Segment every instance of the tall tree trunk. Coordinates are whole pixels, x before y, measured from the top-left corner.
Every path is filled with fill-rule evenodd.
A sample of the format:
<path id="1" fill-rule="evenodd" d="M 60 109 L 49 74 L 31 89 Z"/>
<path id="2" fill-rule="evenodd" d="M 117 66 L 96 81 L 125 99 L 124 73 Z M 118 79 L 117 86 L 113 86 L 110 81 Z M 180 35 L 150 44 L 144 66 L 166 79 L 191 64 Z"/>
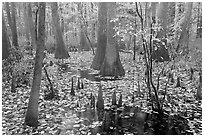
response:
<path id="1" fill-rule="evenodd" d="M 38 15 L 39 7 L 38 2 L 34 2 L 34 6 L 36 6 L 35 17 L 35 32 L 36 40 L 37 42 L 38 34 L 38 28 L 37 30 L 38 24 Z"/>
<path id="2" fill-rule="evenodd" d="M 179 51 L 180 48 L 185 48 L 186 50 L 186 52 L 188 52 L 189 36 L 190 24 L 191 20 L 191 16 L 192 12 L 193 2 L 187 2 L 185 5 L 185 10 L 184 19 L 181 26 L 182 30 L 180 36 L 176 50 L 177 51 Z"/>
<path id="3" fill-rule="evenodd" d="M 27 3 L 25 2 L 23 3 L 23 7 L 24 11 L 23 9 L 23 14 L 24 18 L 23 16 L 24 22 L 24 27 L 25 31 L 24 29 L 25 32 L 26 40 L 28 43 L 29 39 L 29 30 L 28 17 L 27 10 L 28 12 L 27 7 Z"/>
<path id="4" fill-rule="evenodd" d="M 84 16 L 82 10 L 84 6 L 83 5 L 81 2 L 79 3 L 78 4 L 78 10 L 80 13 L 79 17 L 80 27 L 80 45 L 79 50 L 83 50 L 88 51 L 90 50 L 90 48 L 88 44 L 88 40 L 86 36 L 86 35 L 87 29 L 86 31 L 87 27 L 84 25 L 86 25 L 85 22 L 86 21 L 85 16 L 86 16 L 84 13 Z"/>
<path id="5" fill-rule="evenodd" d="M 3 11 L 2 12 L 2 59 L 7 59 L 9 56 L 9 49 L 11 45 L 10 44 L 9 37 L 8 39 L 7 31 L 5 23 Z"/>
<path id="6" fill-rule="evenodd" d="M 96 32 L 95 25 L 96 27 L 95 22 L 95 20 L 92 24 L 92 28 L 91 33 L 92 43 L 94 44 L 96 42 L 95 39 L 95 30 Z M 91 12 L 93 15 L 94 11 L 94 5 L 92 1 L 91 3 Z M 92 19 L 93 20 L 94 20 L 93 16 Z"/>
<path id="7" fill-rule="evenodd" d="M 168 21 L 168 3 L 166 2 L 160 2 L 157 7 L 157 9 L 156 14 L 159 21 L 160 26 L 161 24 L 162 29 L 158 32 L 157 37 L 160 38 L 165 37 L 166 33 L 167 35 L 168 29 L 167 31 Z"/>
<path id="8" fill-rule="evenodd" d="M 133 35 L 133 60 L 135 60 L 136 59 L 136 36 L 135 35 Z M 135 21 L 134 21 L 134 34 L 136 34 L 137 33 L 137 30 L 136 30 L 137 29 L 137 19 L 136 16 L 137 16 L 137 14 L 135 14 Z M 146 9 L 145 9 L 145 16 L 148 14 L 146 13 Z M 146 8 L 146 7 L 145 7 Z M 145 17 L 146 18 L 146 17 Z"/>
<path id="9" fill-rule="evenodd" d="M 169 13 L 168 18 L 169 16 L 168 22 L 172 24 L 174 24 L 175 16 L 175 9 L 176 3 L 174 2 L 168 2 L 168 10 L 169 8 L 168 13 Z"/>
<path id="10" fill-rule="evenodd" d="M 33 21 L 32 12 L 31 4 L 29 1 L 27 4 L 27 9 L 28 21 L 29 29 L 31 37 L 31 44 L 33 47 L 34 48 L 38 47 L 35 45 L 37 45 L 37 41 L 35 40 L 37 40 L 37 36 L 35 32 L 35 26 Z"/>
<path id="11" fill-rule="evenodd" d="M 44 57 L 44 53 L 45 33 L 45 11 L 46 3 L 43 2 L 39 4 L 39 21 L 38 32 L 39 32 L 38 36 L 37 49 L 35 59 L 35 64 L 33 78 L 32 86 L 31 90 L 30 95 L 28 106 L 25 119 L 25 123 L 30 126 L 35 127 L 39 126 L 38 125 L 38 106 L 39 96 L 41 81 L 42 69 L 42 65 Z"/>
<path id="12" fill-rule="evenodd" d="M 14 2 L 11 2 L 11 6 L 12 20 L 13 24 L 11 25 L 13 25 L 12 30 L 13 40 L 13 44 L 15 47 L 19 47 L 18 42 L 17 28 L 16 25 L 16 7 Z"/>
<path id="13" fill-rule="evenodd" d="M 152 53 L 152 58 L 160 62 L 167 61 L 169 61 L 170 60 L 168 51 L 167 46 L 167 39 L 166 41 L 167 35 L 165 35 L 169 32 L 168 27 L 169 24 L 168 19 L 168 2 L 162 2 L 158 3 L 156 12 L 157 20 L 158 22 L 156 23 L 160 24 L 161 28 L 157 33 L 156 38 L 158 38 L 162 41 L 161 42 L 156 40 L 153 40 L 153 47 L 157 47 L 158 48 L 153 48 Z"/>
<path id="14" fill-rule="evenodd" d="M 18 39 L 16 25 L 16 10 L 15 5 L 12 1 L 11 3 L 11 7 L 10 8 L 9 2 L 6 2 L 6 9 L 8 22 L 11 30 L 12 38 L 12 42 L 14 47 L 18 47 Z M 10 10 L 11 9 L 11 12 Z"/>
<path id="15" fill-rule="evenodd" d="M 62 36 L 64 33 L 64 18 L 62 16 L 61 22 L 61 26 Z"/>
<path id="16" fill-rule="evenodd" d="M 202 3 L 200 2 L 198 2 L 198 4 L 197 11 L 198 9 L 197 14 L 197 27 L 196 38 L 202 38 Z"/>
<path id="17" fill-rule="evenodd" d="M 105 56 L 105 52 L 107 43 L 107 33 L 106 35 L 107 27 L 107 3 L 105 2 L 99 2 L 98 9 L 98 23 L 97 40 L 97 48 L 96 53 L 93 60 L 91 67 L 92 68 L 96 70 L 100 70 L 102 64 Z"/>
<path id="18" fill-rule="evenodd" d="M 54 32 L 56 40 L 56 46 L 57 44 L 55 52 L 55 58 L 60 59 L 67 59 L 69 56 L 70 58 L 70 56 L 65 46 L 64 40 L 63 39 L 61 30 L 59 16 L 58 11 L 58 7 L 57 2 L 53 2 L 52 4 L 51 2 L 52 12 L 52 21 L 54 28 Z"/>
<path id="19" fill-rule="evenodd" d="M 112 20 L 115 18 L 116 12 L 116 3 L 114 2 L 109 2 L 108 5 L 107 23 L 107 44 L 105 54 L 105 58 L 102 65 L 100 70 L 100 74 L 103 76 L 113 76 L 117 77 L 120 76 L 124 76 L 125 74 L 125 72 L 121 63 L 119 55 L 119 51 L 115 36 L 115 29 L 114 31 L 115 24 Z"/>
<path id="20" fill-rule="evenodd" d="M 8 23 L 10 27 L 12 33 L 13 24 L 12 26 L 13 22 L 12 24 L 11 14 L 10 11 L 11 13 L 10 8 L 10 3 L 9 2 L 5 2 L 6 8 L 7 17 Z"/>
<path id="21" fill-rule="evenodd" d="M 156 19 L 156 12 L 157 6 L 157 2 L 151 2 L 151 14 L 152 12 L 151 17 L 154 19 L 152 20 Z"/>

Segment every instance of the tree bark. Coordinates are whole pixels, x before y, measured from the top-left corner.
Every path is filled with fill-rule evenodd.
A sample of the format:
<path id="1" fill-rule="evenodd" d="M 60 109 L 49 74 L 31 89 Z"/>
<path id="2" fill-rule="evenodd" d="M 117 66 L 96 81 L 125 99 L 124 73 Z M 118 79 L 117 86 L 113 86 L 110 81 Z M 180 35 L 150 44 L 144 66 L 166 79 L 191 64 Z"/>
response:
<path id="1" fill-rule="evenodd" d="M 46 3 L 42 2 L 39 5 L 39 19 L 38 32 L 39 32 L 38 36 L 37 49 L 35 59 L 35 64 L 33 78 L 32 86 L 31 90 L 30 95 L 28 106 L 25 119 L 25 124 L 29 125 L 27 126 L 37 127 L 38 125 L 38 106 L 39 96 L 41 81 L 42 69 L 42 65 L 44 57 L 44 53 L 45 33 L 45 11 Z"/>
<path id="2" fill-rule="evenodd" d="M 12 20 L 13 24 L 11 25 L 13 25 L 12 30 L 13 40 L 13 44 L 15 47 L 19 47 L 18 42 L 17 28 L 16 25 L 16 7 L 14 2 L 11 2 L 11 6 Z"/>
<path id="3" fill-rule="evenodd" d="M 157 37 L 160 38 L 165 37 L 165 36 L 167 33 L 168 32 L 167 27 L 169 25 L 168 22 L 168 3 L 166 2 L 160 2 L 158 5 L 157 12 L 156 10 L 157 17 L 159 21 L 160 26 L 161 24 L 162 29 L 158 32 Z"/>
<path id="4" fill-rule="evenodd" d="M 52 4 L 51 2 L 52 12 L 52 21 L 54 28 L 54 32 L 56 40 L 56 44 L 55 57 L 57 59 L 66 59 L 70 57 L 70 56 L 65 46 L 65 44 L 63 40 L 61 29 L 60 24 L 59 15 L 57 11 L 58 11 L 58 7 L 57 2 L 53 2 Z"/>
<path id="5" fill-rule="evenodd" d="M 24 18 L 23 16 L 24 22 L 24 29 L 27 43 L 29 40 L 29 25 L 28 20 L 27 7 L 27 3 L 25 2 L 23 3 L 23 7 L 24 11 L 23 9 L 23 14 Z"/>
<path id="6" fill-rule="evenodd" d="M 9 2 L 5 2 L 6 8 L 7 17 L 8 23 L 10 27 L 12 33 L 13 24 L 12 26 L 13 22 L 12 24 L 11 14 L 10 11 L 11 13 L 10 9 L 10 5 Z"/>
<path id="7" fill-rule="evenodd" d="M 107 3 L 105 2 L 99 2 L 98 9 L 98 23 L 97 40 L 97 48 L 96 53 L 93 60 L 91 67 L 92 68 L 96 70 L 100 70 L 101 67 L 105 56 L 105 52 L 107 43 L 107 33 L 106 35 L 107 27 L 106 29 L 107 25 Z"/>
<path id="8" fill-rule="evenodd" d="M 2 12 L 2 60 L 5 59 L 7 59 L 9 56 L 9 48 L 11 47 L 9 39 L 7 33 L 7 31 L 5 23 L 3 11 Z"/>
<path id="9" fill-rule="evenodd" d="M 34 2 L 34 6 L 38 7 L 37 8 L 35 12 L 35 32 L 36 40 L 37 42 L 38 34 L 38 28 L 37 30 L 38 24 L 38 17 L 39 7 L 38 2 Z"/>
<path id="10" fill-rule="evenodd" d="M 202 38 L 202 5 L 199 1 L 198 4 L 197 11 L 198 9 L 197 14 L 197 27 L 196 38 Z"/>
<path id="11" fill-rule="evenodd" d="M 11 2 L 11 6 L 10 8 L 9 2 L 6 2 L 6 9 L 8 22 L 11 30 L 12 38 L 12 42 L 14 47 L 18 47 L 18 39 L 16 25 L 16 10 L 15 3 L 13 2 Z M 10 10 L 11 9 L 11 12 Z"/>
<path id="12" fill-rule="evenodd" d="M 33 21 L 32 12 L 31 4 L 29 1 L 27 4 L 27 10 L 28 20 L 29 30 L 31 37 L 31 44 L 34 48 L 38 47 L 36 46 L 37 44 L 37 40 L 36 42 L 37 38 L 36 39 L 37 36 L 35 32 L 35 26 Z"/>
<path id="13" fill-rule="evenodd" d="M 86 16 L 84 12 L 84 16 L 82 11 L 83 7 L 83 6 L 81 2 L 79 3 L 78 4 L 78 10 L 80 13 L 79 18 L 80 28 L 80 32 L 79 30 L 80 34 L 80 39 L 79 50 L 82 51 L 82 50 L 89 51 L 90 49 L 89 45 L 88 44 L 88 40 L 86 36 L 87 29 L 86 31 L 87 27 L 84 25 L 87 25 L 85 21 L 86 21 L 85 16 Z"/>
<path id="14" fill-rule="evenodd" d="M 181 26 L 182 30 L 180 36 L 176 50 L 178 52 L 180 48 L 184 48 L 188 50 L 189 38 L 189 34 L 190 26 L 191 16 L 192 12 L 193 2 L 187 2 L 185 5 L 184 21 L 183 22 Z"/>
<path id="15" fill-rule="evenodd" d="M 125 72 L 121 63 L 119 55 L 119 51 L 115 36 L 115 32 L 114 28 L 115 24 L 112 20 L 115 18 L 116 12 L 116 3 L 114 2 L 110 2 L 106 4 L 108 4 L 107 25 L 107 44 L 105 54 L 105 58 L 102 65 L 100 70 L 100 74 L 103 76 L 113 76 L 117 77 L 120 76 L 124 76 L 125 74 Z"/>

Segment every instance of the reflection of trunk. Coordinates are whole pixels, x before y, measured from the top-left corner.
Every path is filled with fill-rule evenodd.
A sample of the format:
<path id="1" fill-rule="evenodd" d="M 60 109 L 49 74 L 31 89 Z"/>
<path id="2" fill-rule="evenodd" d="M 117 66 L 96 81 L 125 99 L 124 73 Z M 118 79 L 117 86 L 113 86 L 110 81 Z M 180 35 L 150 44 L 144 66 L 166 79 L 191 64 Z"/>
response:
<path id="1" fill-rule="evenodd" d="M 60 25 L 59 18 L 59 14 L 57 12 L 58 7 L 57 2 L 53 2 L 55 3 L 51 3 L 52 11 L 52 22 L 54 26 L 54 32 L 56 40 L 56 46 L 57 44 L 55 52 L 55 58 L 60 59 L 65 59 L 69 57 L 70 57 L 67 50 L 66 49 L 63 39 Z"/>
<path id="2" fill-rule="evenodd" d="M 106 45 L 107 39 L 106 33 L 107 21 L 107 3 L 103 2 L 101 2 L 99 3 L 98 16 L 98 27 L 97 34 L 98 32 L 97 37 L 97 46 L 96 55 L 95 55 L 92 63 L 91 68 L 98 70 L 100 70 L 102 64 L 105 56 Z"/>
<path id="3" fill-rule="evenodd" d="M 44 57 L 44 52 L 45 34 L 45 10 L 46 4 L 43 2 L 39 4 L 39 21 L 38 26 L 39 24 L 38 31 L 39 33 L 38 38 L 38 42 L 36 54 L 35 59 L 35 64 L 33 78 L 32 87 L 31 89 L 29 101 L 27 110 L 25 120 L 26 125 L 32 126 L 33 127 L 37 127 L 38 125 L 38 108 L 39 94 L 41 82 L 42 69 L 42 65 Z"/>
<path id="4" fill-rule="evenodd" d="M 188 2 L 185 4 L 185 8 L 184 21 L 182 23 L 182 27 L 181 25 L 182 30 L 180 36 L 176 50 L 178 52 L 180 48 L 185 48 L 186 50 L 186 52 L 188 52 L 189 36 L 190 25 L 192 10 L 193 4 L 192 2 Z"/>
<path id="5" fill-rule="evenodd" d="M 9 48 L 11 47 L 9 39 L 7 33 L 7 31 L 4 18 L 4 14 L 2 12 L 2 59 L 4 59 L 8 58 L 9 54 Z"/>
<path id="6" fill-rule="evenodd" d="M 100 70 L 100 74 L 103 76 L 116 76 L 114 77 L 120 76 L 124 76 L 125 74 L 125 72 L 122 65 L 119 57 L 119 53 L 118 46 L 116 42 L 114 26 L 115 26 L 115 23 L 110 20 L 113 20 L 115 18 L 116 10 L 116 4 L 115 2 L 111 2 L 109 3 L 108 4 L 108 12 L 107 17 L 108 15 L 107 30 L 107 43 L 105 55 L 105 58 L 102 65 Z"/>

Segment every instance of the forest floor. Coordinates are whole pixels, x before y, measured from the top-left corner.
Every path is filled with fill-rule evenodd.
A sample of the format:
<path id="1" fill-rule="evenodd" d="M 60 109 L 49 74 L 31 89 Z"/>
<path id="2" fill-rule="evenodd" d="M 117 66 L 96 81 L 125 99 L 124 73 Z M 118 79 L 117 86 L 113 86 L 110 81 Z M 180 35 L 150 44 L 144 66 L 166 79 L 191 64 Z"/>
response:
<path id="1" fill-rule="evenodd" d="M 51 135 L 58 135 L 77 134 L 81 135 L 96 134 L 156 134 L 154 128 L 148 120 L 144 121 L 130 130 L 131 125 L 132 127 L 131 119 L 127 120 L 131 116 L 122 118 L 122 125 L 120 122 L 120 132 L 108 132 L 103 132 L 100 128 L 102 125 L 102 121 L 99 121 L 96 111 L 91 108 L 90 103 L 90 98 L 91 92 L 97 99 L 99 87 L 99 83 L 101 83 L 103 92 L 104 103 L 105 107 L 111 107 L 112 95 L 115 90 L 117 101 L 122 93 L 122 98 L 123 106 L 138 107 L 145 113 L 152 113 L 151 107 L 147 100 L 148 90 L 145 81 L 145 67 L 143 61 L 138 57 L 135 62 L 132 59 L 132 54 L 121 52 L 120 57 L 126 73 L 125 76 L 116 80 L 105 80 L 99 81 L 90 74 L 97 73 L 97 71 L 90 69 L 93 56 L 91 52 L 70 52 L 70 58 L 65 61 L 67 65 L 59 67 L 58 60 L 54 59 L 54 55 L 49 54 L 44 61 L 49 64 L 51 60 L 54 64 L 51 66 L 46 67 L 50 78 L 58 95 L 58 99 L 49 100 L 45 100 L 46 86 L 49 84 L 45 75 L 44 70 L 41 83 L 41 87 L 39 103 L 39 126 L 36 128 L 32 128 L 24 125 L 24 121 L 31 89 L 32 73 L 29 74 L 29 84 L 20 84 L 16 89 L 16 93 L 11 93 L 10 85 L 11 81 L 2 81 L 2 134 L 11 135 L 24 135 L 28 134 Z M 195 72 L 192 80 L 189 81 L 191 64 L 184 61 L 180 61 L 175 64 L 173 71 L 174 81 L 168 83 L 167 90 L 167 98 L 165 99 L 164 106 L 168 116 L 167 121 L 171 118 L 178 121 L 168 125 L 172 130 L 157 134 L 202 134 L 202 114 L 201 101 L 196 99 L 196 94 L 199 78 L 198 71 Z M 162 98 L 167 79 L 168 79 L 168 73 L 172 65 L 171 61 L 165 68 L 163 73 L 160 78 L 160 97 Z M 155 80 L 163 65 L 162 63 L 156 63 L 154 69 L 154 78 Z M 75 89 L 75 96 L 70 96 L 71 86 L 71 79 L 73 76 Z M 77 81 L 78 76 L 84 84 L 84 89 L 76 89 Z M 181 78 L 181 87 L 176 87 L 176 80 L 178 76 Z M 135 110 L 130 109 L 128 113 L 130 114 L 135 112 Z M 149 123 L 149 129 L 144 123 Z M 141 128 L 138 127 L 145 127 L 145 129 Z M 173 127 L 177 124 L 176 128 Z"/>

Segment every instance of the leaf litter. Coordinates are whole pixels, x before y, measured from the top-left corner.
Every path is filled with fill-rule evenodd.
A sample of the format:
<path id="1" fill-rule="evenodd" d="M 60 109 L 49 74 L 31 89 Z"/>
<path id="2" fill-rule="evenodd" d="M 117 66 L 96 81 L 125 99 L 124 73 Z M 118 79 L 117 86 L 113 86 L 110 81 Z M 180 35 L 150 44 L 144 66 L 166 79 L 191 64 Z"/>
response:
<path id="1" fill-rule="evenodd" d="M 3 81 L 2 86 L 2 134 L 10 135 L 35 134 L 43 135 L 87 134 L 101 134 L 98 128 L 102 125 L 102 121 L 98 121 L 98 117 L 95 111 L 90 106 L 90 99 L 91 92 L 96 98 L 97 96 L 99 83 L 101 83 L 103 92 L 104 103 L 106 107 L 111 105 L 112 92 L 116 91 L 116 98 L 118 101 L 121 93 L 123 97 L 122 101 L 124 105 L 141 107 L 142 110 L 146 112 L 150 112 L 151 108 L 146 100 L 148 92 L 144 79 L 144 63 L 138 59 L 137 62 L 133 62 L 130 55 L 125 53 L 121 53 L 121 60 L 125 70 L 126 70 L 126 75 L 121 79 L 114 81 L 101 81 L 101 82 L 90 80 L 86 78 L 81 78 L 84 83 L 84 89 L 75 89 L 76 95 L 72 96 L 70 95 L 71 87 L 71 77 L 74 77 L 74 85 L 77 85 L 77 77 L 80 77 L 80 70 L 88 70 L 95 73 L 94 70 L 90 69 L 93 56 L 90 52 L 81 53 L 70 53 L 71 57 L 70 59 L 65 60 L 68 66 L 68 70 L 64 73 L 59 69 L 57 64 L 58 60 L 54 59 L 54 56 L 50 54 L 46 59 L 47 62 L 51 60 L 54 62 L 54 66 L 48 67 L 48 72 L 54 85 L 54 88 L 58 90 L 59 100 L 44 100 L 44 94 L 45 86 L 48 82 L 45 77 L 44 72 L 42 78 L 39 105 L 39 125 L 37 128 L 33 128 L 23 125 L 29 98 L 30 87 L 17 87 L 17 93 L 11 93 L 9 87 Z M 185 89 L 180 88 L 182 87 L 175 88 L 175 83 L 168 84 L 167 98 L 165 100 L 164 109 L 168 111 L 169 115 L 180 115 L 188 120 L 189 129 L 185 130 L 191 134 L 202 134 L 202 114 L 201 101 L 196 100 L 195 96 L 196 92 L 196 88 L 198 81 L 198 74 L 196 73 L 192 81 L 188 80 L 189 75 L 188 71 L 182 65 L 173 70 L 175 77 L 180 76 Z M 140 134 L 132 131 L 140 131 L 135 129 L 131 131 L 127 130 L 123 134 Z M 164 75 L 161 79 L 161 84 L 163 87 L 167 79 Z M 128 119 L 135 113 L 131 112 L 129 114 L 122 116 L 126 119 Z M 139 87 L 137 82 L 139 79 L 140 91 L 138 91 Z M 152 128 L 149 128 L 148 133 L 153 134 L 150 130 Z M 161 86 L 160 93 L 164 90 Z M 155 67 L 155 72 L 158 70 Z M 133 95 L 135 99 L 133 102 Z"/>

